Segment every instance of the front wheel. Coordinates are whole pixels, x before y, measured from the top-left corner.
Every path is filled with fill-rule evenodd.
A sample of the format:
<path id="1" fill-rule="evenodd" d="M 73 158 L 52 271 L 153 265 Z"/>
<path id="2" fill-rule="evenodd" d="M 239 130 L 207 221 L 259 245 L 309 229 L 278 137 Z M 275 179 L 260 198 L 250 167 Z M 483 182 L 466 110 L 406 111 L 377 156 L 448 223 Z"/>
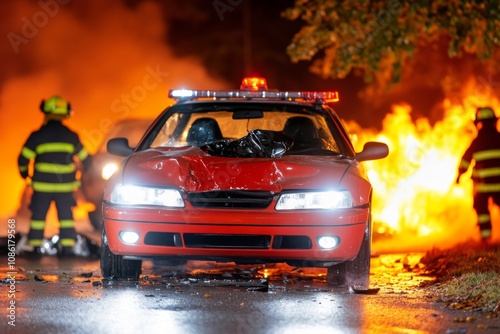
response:
<path id="1" fill-rule="evenodd" d="M 124 259 L 122 255 L 117 255 L 111 252 L 108 245 L 107 238 L 104 228 L 102 230 L 102 236 L 101 259 L 100 264 L 102 276 L 109 279 L 119 279 L 138 280 L 141 273 L 142 260 L 128 260 Z"/>
<path id="2" fill-rule="evenodd" d="M 332 285 L 339 286 L 353 286 L 367 289 L 369 286 L 370 264 L 371 248 L 371 221 L 369 220 L 366 227 L 362 243 L 358 254 L 354 260 L 345 262 L 328 267 L 327 276 L 327 282 Z"/>

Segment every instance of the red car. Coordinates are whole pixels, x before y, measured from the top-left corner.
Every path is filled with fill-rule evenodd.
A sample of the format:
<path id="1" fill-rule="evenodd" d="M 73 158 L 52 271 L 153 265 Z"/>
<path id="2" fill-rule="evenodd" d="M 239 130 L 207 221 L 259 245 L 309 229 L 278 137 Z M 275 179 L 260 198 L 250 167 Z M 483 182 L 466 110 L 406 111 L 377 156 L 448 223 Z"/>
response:
<path id="1" fill-rule="evenodd" d="M 372 142 L 366 143 L 362 152 L 355 152 L 341 121 L 329 104 L 338 100 L 337 92 L 288 92 L 268 90 L 264 79 L 250 78 L 244 80 L 240 90 L 223 91 L 203 90 L 172 90 L 169 95 L 178 101 L 162 112 L 136 147 L 131 149 L 126 139 L 116 138 L 109 141 L 107 146 L 110 153 L 126 157 L 106 185 L 103 204 L 103 230 L 101 268 L 104 277 L 119 279 L 138 279 L 142 261 L 159 259 L 175 261 L 197 260 L 226 261 L 238 264 L 283 262 L 300 267 L 328 267 L 328 283 L 339 285 L 368 286 L 372 227 L 370 216 L 372 189 L 361 161 L 383 158 L 388 154 L 387 144 Z"/>

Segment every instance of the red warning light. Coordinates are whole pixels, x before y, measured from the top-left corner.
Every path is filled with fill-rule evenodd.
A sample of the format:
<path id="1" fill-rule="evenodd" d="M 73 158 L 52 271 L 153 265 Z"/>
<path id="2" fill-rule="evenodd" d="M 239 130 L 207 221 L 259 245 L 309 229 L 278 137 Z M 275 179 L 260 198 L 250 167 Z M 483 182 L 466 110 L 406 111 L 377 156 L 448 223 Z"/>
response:
<path id="1" fill-rule="evenodd" d="M 241 90 L 258 91 L 268 90 L 267 83 L 265 78 L 253 77 L 247 77 L 242 80 L 242 83 L 240 87 Z"/>

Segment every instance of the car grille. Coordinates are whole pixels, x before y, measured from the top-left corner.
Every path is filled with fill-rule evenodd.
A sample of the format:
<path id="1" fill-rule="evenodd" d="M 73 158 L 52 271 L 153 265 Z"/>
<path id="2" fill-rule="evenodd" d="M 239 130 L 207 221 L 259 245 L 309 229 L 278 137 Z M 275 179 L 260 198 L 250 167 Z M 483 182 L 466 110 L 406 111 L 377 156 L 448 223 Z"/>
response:
<path id="1" fill-rule="evenodd" d="M 308 236 L 284 235 L 277 235 L 273 238 L 269 235 L 213 234 L 191 233 L 185 233 L 182 237 L 180 233 L 158 232 L 148 232 L 145 236 L 144 242 L 146 245 L 176 247 L 183 247 L 182 238 L 185 247 L 192 248 L 211 248 L 244 249 L 267 249 L 271 248 L 271 239 L 273 239 L 272 245 L 273 249 L 312 249 L 312 241 Z"/>
<path id="2" fill-rule="evenodd" d="M 271 237 L 270 235 L 230 235 L 208 234 L 194 234 L 186 233 L 184 237 L 185 246 L 192 248 L 230 248 L 253 249 L 267 249 L 270 247 Z"/>
<path id="3" fill-rule="evenodd" d="M 188 194 L 188 200 L 194 207 L 213 208 L 223 208 L 246 209 L 250 208 L 261 209 L 267 208 L 273 200 L 273 195 L 271 192 L 251 191 L 239 191 L 217 191 L 193 193 Z"/>
<path id="4" fill-rule="evenodd" d="M 272 248 L 275 249 L 312 249 L 312 243 L 311 239 L 307 236 L 292 236 L 280 235 L 276 235 L 274 238 Z"/>
<path id="5" fill-rule="evenodd" d="M 146 245 L 163 246 L 175 246 L 180 247 L 182 246 L 181 235 L 180 233 L 157 232 L 149 232 L 145 235 L 144 242 Z"/>

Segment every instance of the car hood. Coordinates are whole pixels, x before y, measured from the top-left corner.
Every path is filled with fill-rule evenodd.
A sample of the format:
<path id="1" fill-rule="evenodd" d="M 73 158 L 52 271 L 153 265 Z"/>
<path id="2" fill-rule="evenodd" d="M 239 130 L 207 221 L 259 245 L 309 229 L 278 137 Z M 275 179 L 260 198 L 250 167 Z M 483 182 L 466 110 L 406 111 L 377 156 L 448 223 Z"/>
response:
<path id="1" fill-rule="evenodd" d="M 195 192 L 221 190 L 253 190 L 279 192 L 283 189 L 330 189 L 338 187 L 340 181 L 353 160 L 329 156 L 308 156 L 292 155 L 279 158 L 238 158 L 216 157 L 210 155 L 196 147 L 183 147 L 179 148 L 164 148 L 150 149 L 133 154 L 127 161 L 122 174 L 122 182 L 145 185 L 150 185 L 180 188 L 188 192 Z"/>

